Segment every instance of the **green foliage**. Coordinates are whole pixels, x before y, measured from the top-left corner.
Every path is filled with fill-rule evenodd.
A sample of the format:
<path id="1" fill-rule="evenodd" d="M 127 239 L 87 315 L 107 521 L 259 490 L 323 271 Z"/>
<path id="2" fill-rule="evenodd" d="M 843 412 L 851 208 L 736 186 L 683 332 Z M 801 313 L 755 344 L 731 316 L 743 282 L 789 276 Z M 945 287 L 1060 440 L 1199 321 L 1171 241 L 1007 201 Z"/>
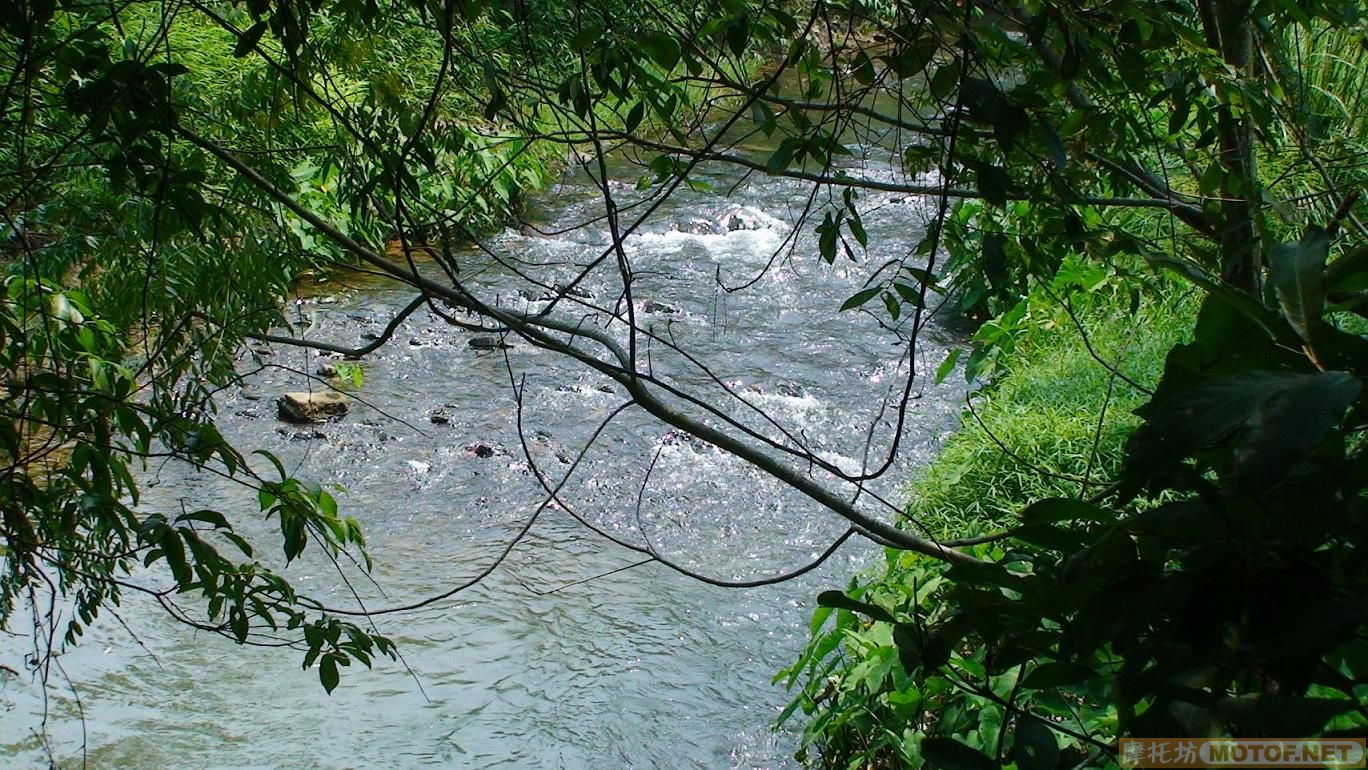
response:
<path id="1" fill-rule="evenodd" d="M 1364 541 L 1363 377 L 1368 364 L 1361 319 L 1364 296 L 1363 228 L 1353 214 L 1362 176 L 1358 113 L 1362 68 L 1324 66 L 1328 57 L 1361 60 L 1362 9 L 1333 4 L 1211 2 L 1194 14 L 1159 5 L 1021 7 L 1003 16 L 970 6 L 956 19 L 938 9 L 916 9 L 959 40 L 952 50 L 913 58 L 948 128 L 903 153 L 909 172 L 935 172 L 955 190 L 918 250 L 932 265 L 917 283 L 945 287 L 963 312 L 982 321 L 964 366 L 969 376 L 993 379 L 937 463 L 916 485 L 907 525 L 945 539 L 971 534 L 978 563 L 951 566 L 892 550 L 883 571 L 852 583 L 843 596 L 822 595 L 808 650 L 782 677 L 800 691 L 785 716 L 807 713 L 805 759 L 825 767 L 1061 767 L 1113 765 L 1119 736 L 1294 736 L 1363 733 L 1367 672 L 1361 664 L 1363 572 L 1353 566 Z M 894 291 L 909 270 L 898 264 L 846 304 L 857 307 Z M 886 54 L 890 65 L 930 33 L 894 14 L 905 44 Z M 1196 298 L 1166 309 L 1152 301 L 1173 276 Z M 1091 329 L 1092 351 L 1077 346 L 1076 324 Z M 1140 214 L 1147 205 L 1168 210 L 1163 217 Z"/>
<path id="2" fill-rule="evenodd" d="M 1134 314 L 1115 308 L 1116 298 L 1105 290 L 1100 298 L 1074 297 L 1093 305 L 1077 314 L 1087 342 L 1065 309 L 1041 293 L 1031 299 L 1011 327 L 1010 352 L 1000 353 L 995 369 L 997 380 L 977 393 L 959 431 L 948 440 L 929 469 L 910 485 L 907 524 L 942 540 L 979 535 L 1011 526 L 1027 502 L 1096 492 L 1119 471 L 1124 443 L 1139 421 L 1131 412 L 1145 401 L 1145 394 L 1116 379 L 1093 354 L 1142 385 L 1154 386 L 1169 348 L 1188 337 L 1195 312 L 1182 300 L 1153 299 Z M 893 620 L 898 613 L 910 613 L 929 628 L 958 608 L 948 602 L 947 565 L 903 552 L 889 551 L 883 567 L 852 583 L 846 593 L 820 597 L 823 606 L 813 617 L 813 638 L 802 657 L 779 676 L 791 686 L 802 684 L 788 715 L 801 708 L 812 717 L 805 726 L 805 757 L 826 767 L 914 766 L 937 755 L 923 751 L 929 736 L 953 736 L 948 752 L 962 744 L 1009 761 L 1020 752 L 1034 752 L 1020 767 L 1067 767 L 1079 763 L 1095 749 L 1085 741 L 1044 728 L 1042 718 L 1084 735 L 1115 735 L 1116 710 L 1083 702 L 1072 710 L 1065 707 L 1067 695 L 1022 693 L 1020 671 L 985 679 L 984 650 L 963 650 L 945 662 L 946 677 L 920 682 L 906 673 L 918 664 L 901 650 L 927 644 L 910 636 L 921 632 Z M 1035 715 L 1013 731 L 1000 703 L 1014 693 L 1021 710 Z M 984 682 L 993 695 L 974 693 L 954 685 L 961 680 Z M 998 561 L 1006 555 L 1003 549 L 983 547 L 973 552 Z M 894 625 L 871 624 L 861 618 L 885 617 Z"/>
<path id="3" fill-rule="evenodd" d="M 383 635 L 330 615 L 259 560 L 238 528 L 245 510 L 148 511 L 138 503 L 145 460 L 170 456 L 259 489 L 262 515 L 278 522 L 286 564 L 312 547 L 371 566 L 357 520 L 340 514 L 334 495 L 313 481 L 291 477 L 270 455 L 276 477 L 264 479 L 213 425 L 214 394 L 239 379 L 234 359 L 247 338 L 282 324 L 281 300 L 300 271 L 353 259 L 255 186 L 223 173 L 200 147 L 182 139 L 188 126 L 257 160 L 260 174 L 342 231 L 379 247 L 396 233 L 422 239 L 455 238 L 503 225 L 525 191 L 541 185 L 551 151 L 492 134 L 490 123 L 468 117 L 484 89 L 482 68 L 447 69 L 446 75 L 472 88 L 433 90 L 445 43 L 413 26 L 426 11 L 418 6 L 359 4 L 235 4 L 190 10 L 138 2 L 103 9 L 61 2 L 7 6 L 0 14 L 0 60 L 11 83 L 0 94 L 6 130 L 0 144 L 4 292 L 0 307 L 0 368 L 7 372 L 0 400 L 0 446 L 3 572 L 0 576 L 0 627 L 16 621 L 15 606 L 53 592 L 75 600 L 65 642 L 73 643 L 107 605 L 117 605 L 130 590 L 148 591 L 177 620 L 245 643 L 293 644 L 330 691 L 342 666 L 395 652 Z M 469 44 L 507 35 L 490 18 L 455 31 Z M 159 593 L 124 581 L 136 569 L 151 569 L 171 580 Z M 440 130 L 431 141 L 416 142 L 419 116 Z M 342 366 L 341 374 L 360 385 L 360 367 Z"/>
<path id="4" fill-rule="evenodd" d="M 887 579 L 823 597 L 811 650 L 790 672 L 824 759 L 843 764 L 927 763 L 951 767 L 1103 765 L 1118 734 L 1302 734 L 1360 726 L 1362 586 L 1364 341 L 1340 320 L 1368 302 L 1368 255 L 1345 180 L 1361 185 L 1360 67 L 1327 66 L 1321 41 L 1360 39 L 1362 9 L 1328 0 L 1197 0 L 1196 7 L 1152 3 L 987 5 L 947 1 L 795 5 L 733 0 L 665 9 L 652 4 L 320 1 L 178 6 L 138 2 L 112 7 L 62 1 L 3 5 L 0 180 L 10 273 L 0 327 L 10 341 L 4 419 L 5 622 L 17 598 L 47 583 L 76 598 L 83 624 L 124 588 L 117 576 L 140 562 L 168 571 L 178 593 L 203 598 L 203 612 L 177 617 L 244 642 L 283 626 L 330 691 L 348 663 L 392 651 L 383 638 L 329 616 L 255 561 L 228 512 L 148 513 L 137 510 L 137 460 L 163 452 L 257 487 L 261 512 L 278 523 L 287 562 L 309 547 L 365 554 L 359 529 L 323 487 L 284 472 L 263 479 L 212 425 L 213 391 L 234 381 L 233 352 L 280 321 L 279 299 L 300 269 L 365 255 L 392 237 L 445 244 L 501 224 L 561 146 L 641 150 L 641 187 L 707 186 L 690 175 L 707 160 L 811 181 L 816 259 L 860 261 L 872 252 L 859 189 L 934 195 L 936 214 L 917 247 L 876 267 L 844 307 L 919 327 L 930 296 L 944 291 L 980 325 L 964 369 L 969 378 L 1005 378 L 987 392 L 983 433 L 958 439 L 928 480 L 916 517 L 948 532 L 950 511 L 994 523 L 1021 505 L 1020 522 L 952 567 L 890 552 Z M 1201 308 L 1191 340 L 1154 299 L 1172 280 L 1197 293 Z M 842 165 L 856 143 L 885 149 L 904 166 L 886 182 Z M 1031 453 L 1041 470 L 974 453 L 986 438 Z M 720 145 L 748 116 L 764 145 L 744 157 Z M 1140 319 L 1163 332 L 1126 340 L 1118 319 Z M 1060 336 L 1125 370 L 1099 372 Z M 1170 346 L 1160 377 L 1137 365 Z M 452 261 L 445 299 L 465 299 Z M 776 67 L 755 67 L 755 51 L 776 51 Z M 1334 241 L 1344 224 L 1357 234 L 1347 249 Z"/>
<path id="5" fill-rule="evenodd" d="M 176 409 L 190 402 L 171 388 L 156 369 L 128 365 L 125 338 L 118 327 L 97 315 L 86 293 L 14 275 L 5 281 L 0 313 L 0 366 L 9 373 L 0 407 L 0 459 L 4 464 L 4 572 L 0 576 L 0 618 L 9 621 L 20 598 L 32 601 L 34 584 L 47 584 L 76 600 L 64 641 L 73 644 L 107 604 L 118 605 L 128 589 L 154 594 L 186 622 L 248 644 L 262 629 L 303 628 L 308 652 L 344 665 L 356 658 L 369 665 L 373 653 L 392 654 L 392 644 L 384 637 L 316 611 L 317 603 L 297 594 L 286 580 L 254 559 L 253 547 L 236 532 L 230 515 L 209 508 L 173 514 L 142 511 L 137 479 L 142 459 L 167 450 L 200 468 L 260 482 L 263 512 L 280 519 L 287 561 L 299 555 L 311 540 L 334 554 L 350 547 L 369 563 L 357 521 L 339 517 L 335 499 L 318 485 L 288 477 L 277 459 L 266 455 L 281 476 L 278 481 L 259 480 L 244 458 L 228 445 L 205 414 Z M 137 567 L 164 569 L 174 583 L 173 595 L 197 594 L 205 604 L 202 619 L 185 613 L 167 595 L 122 579 Z M 329 689 L 327 668 L 319 671 Z"/>
<path id="6" fill-rule="evenodd" d="M 1094 754 L 1097 748 L 1087 737 L 1116 734 L 1116 711 L 1098 704 L 1100 693 L 1072 678 L 1077 672 L 1049 663 L 1030 669 L 1023 665 L 1001 667 L 990 658 L 991 650 L 960 643 L 970 625 L 955 598 L 955 577 L 946 564 L 903 552 L 888 552 L 886 574 L 875 580 L 852 583 L 844 594 L 823 595 L 813 619 L 813 640 L 795 664 L 776 678 L 803 686 L 783 718 L 788 718 L 800 707 L 812 717 L 805 726 L 801 760 L 826 767 L 845 768 L 934 766 L 987 768 L 1013 761 L 1020 768 L 1073 767 Z M 978 556 L 998 560 L 1006 556 L 1004 549 L 984 546 L 971 549 Z M 1089 767 L 1115 767 L 1115 763 L 1099 757 Z"/>
<path id="7" fill-rule="evenodd" d="M 561 145 L 528 138 L 547 126 L 561 127 L 548 103 L 616 124 L 666 127 L 688 114 L 693 86 L 670 79 L 677 68 L 698 73 L 708 52 L 684 47 L 636 4 L 455 3 L 439 8 L 420 2 L 232 3 L 188 8 L 141 1 L 102 8 L 59 0 L 0 9 L 0 60 L 10 84 L 1 90 L 0 227 L 7 295 L 0 317 L 5 339 L 6 391 L 0 405 L 4 570 L 0 580 L 0 628 L 13 621 L 16 603 L 47 591 L 77 599 L 69 641 L 127 589 L 121 576 L 138 567 L 165 571 L 174 586 L 156 597 L 180 621 L 253 645 L 266 633 L 300 649 L 328 691 L 338 685 L 340 667 L 394 652 L 383 636 L 333 617 L 260 562 L 236 526 L 244 511 L 146 512 L 137 506 L 141 465 L 148 457 L 174 457 L 258 489 L 262 515 L 278 523 L 286 565 L 312 546 L 334 556 L 346 550 L 370 568 L 358 521 L 340 513 L 334 495 L 314 481 L 293 478 L 267 453 L 275 476 L 264 478 L 213 426 L 214 395 L 239 379 L 234 357 L 248 339 L 284 325 L 280 303 L 300 273 L 357 259 L 337 233 L 383 251 L 387 242 L 450 244 L 503 226 L 560 161 Z M 725 41 L 739 72 L 751 37 L 749 16 L 737 5 L 705 33 Z M 255 177 L 226 173 L 215 151 L 249 160 Z M 364 374 L 358 365 L 341 364 L 337 375 L 359 388 Z M 302 217 L 282 201 L 296 202 L 316 218 Z M 541 88 L 523 89 L 530 73 Z"/>
<path id="8" fill-rule="evenodd" d="M 1143 422 L 1128 438 L 1116 485 L 1092 503 L 1060 497 L 1035 500 L 1023 510 L 988 562 L 970 568 L 929 563 L 925 558 L 890 551 L 886 573 L 821 603 L 841 608 L 834 628 L 826 629 L 830 609 L 814 616 L 814 642 L 786 677 L 805 684 L 795 704 L 816 715 L 807 733 L 832 767 L 888 762 L 942 766 L 1001 766 L 1028 742 L 1057 767 L 1111 762 L 1116 736 L 1307 736 L 1368 727 L 1359 703 L 1368 674 L 1359 663 L 1363 572 L 1358 567 L 1365 526 L 1365 456 L 1357 435 L 1368 412 L 1361 379 L 1368 370 L 1368 343 L 1300 303 L 1251 303 L 1217 292 L 1205 299 L 1191 341 L 1171 347 L 1154 394 L 1134 412 Z M 1300 244 L 1319 242 L 1325 232 L 1313 227 Z M 928 747 L 924 734 L 953 740 Z"/>

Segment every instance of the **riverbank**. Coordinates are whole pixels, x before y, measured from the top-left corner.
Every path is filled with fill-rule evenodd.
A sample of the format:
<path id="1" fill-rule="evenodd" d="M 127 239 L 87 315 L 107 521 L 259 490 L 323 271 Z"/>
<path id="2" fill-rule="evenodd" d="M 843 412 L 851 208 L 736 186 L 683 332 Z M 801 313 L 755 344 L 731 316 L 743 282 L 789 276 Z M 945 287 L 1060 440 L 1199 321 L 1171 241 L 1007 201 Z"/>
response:
<path id="1" fill-rule="evenodd" d="M 907 488 L 906 526 L 941 540 L 971 538 L 1012 528 L 1027 505 L 1042 499 L 1086 497 L 1101 489 L 1118 469 L 1127 437 L 1139 421 L 1131 412 L 1149 397 L 1135 386 L 1150 387 L 1158 380 L 1169 347 L 1189 337 L 1196 310 L 1184 297 L 1153 297 L 1132 313 L 1105 301 L 1072 317 L 1055 302 L 1031 302 L 1010 353 L 1000 359 L 995 379 L 969 397 L 958 428 L 932 463 L 914 474 Z M 925 710 L 945 714 L 963 729 L 973 731 L 981 724 L 991 741 L 1002 714 L 990 701 L 951 689 L 926 691 L 901 669 L 898 646 L 883 623 L 869 628 L 853 613 L 819 610 L 813 621 L 813 637 L 802 655 L 779 675 L 796 691 L 789 711 L 807 716 L 800 753 L 809 765 L 823 768 L 912 766 L 921 761 L 920 742 L 929 727 L 913 717 Z M 917 615 L 916 606 L 934 606 L 948 588 L 946 565 L 905 552 L 888 551 L 884 559 L 851 581 L 845 592 L 900 617 Z M 999 560 L 1005 555 L 1002 545 L 983 545 L 969 550 Z"/>

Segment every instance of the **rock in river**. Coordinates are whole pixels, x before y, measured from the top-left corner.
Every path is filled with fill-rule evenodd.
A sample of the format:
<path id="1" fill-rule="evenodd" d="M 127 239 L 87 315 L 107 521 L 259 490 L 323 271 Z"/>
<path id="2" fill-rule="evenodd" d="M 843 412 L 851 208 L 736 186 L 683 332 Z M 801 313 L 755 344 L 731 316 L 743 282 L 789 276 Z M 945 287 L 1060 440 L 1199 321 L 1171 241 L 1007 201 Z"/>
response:
<path id="1" fill-rule="evenodd" d="M 469 340 L 468 345 L 478 350 L 487 350 L 508 349 L 513 347 L 497 337 L 487 336 L 477 336 Z"/>
<path id="2" fill-rule="evenodd" d="M 300 423 L 320 422 L 340 417 L 348 411 L 348 401 L 345 395 L 332 391 L 286 393 L 277 400 L 279 418 L 287 422 Z"/>

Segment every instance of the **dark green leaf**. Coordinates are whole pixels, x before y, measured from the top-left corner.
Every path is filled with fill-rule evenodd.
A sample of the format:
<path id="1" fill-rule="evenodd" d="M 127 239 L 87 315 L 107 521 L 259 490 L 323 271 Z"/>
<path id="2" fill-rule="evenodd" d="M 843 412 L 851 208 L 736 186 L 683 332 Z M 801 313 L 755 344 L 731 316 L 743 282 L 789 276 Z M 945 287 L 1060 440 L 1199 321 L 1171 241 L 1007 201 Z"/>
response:
<path id="1" fill-rule="evenodd" d="M 950 63 L 939 67 L 930 80 L 929 86 L 932 97 L 938 100 L 944 101 L 953 93 L 958 85 L 960 76 L 960 64 L 958 58 Z"/>
<path id="2" fill-rule="evenodd" d="M 983 753 L 953 738 L 937 736 L 932 736 L 924 739 L 921 744 L 922 756 L 935 768 L 942 770 L 997 770 L 997 765 Z"/>
<path id="3" fill-rule="evenodd" d="M 1099 677 L 1098 672 L 1086 666 L 1077 663 L 1052 661 L 1043 663 L 1035 667 L 1022 681 L 1022 688 L 1042 690 L 1065 686 L 1085 684 Z"/>
<path id="4" fill-rule="evenodd" d="M 988 163 L 979 163 L 976 169 L 976 177 L 979 192 L 988 203 L 998 207 L 1005 207 L 1008 200 L 1008 194 L 1009 178 L 1007 172 L 1001 167 Z"/>
<path id="5" fill-rule="evenodd" d="M 893 623 L 893 618 L 887 611 L 880 607 L 853 599 L 840 591 L 825 591 L 818 595 L 818 602 L 820 606 L 847 610 L 863 614 L 875 620 Z"/>
<path id="6" fill-rule="evenodd" d="M 1212 162 L 1205 171 L 1199 180 L 1199 190 L 1203 195 L 1212 196 L 1216 196 L 1220 194 L 1222 184 L 1225 178 L 1225 172 L 1219 163 Z"/>
<path id="7" fill-rule="evenodd" d="M 681 57 L 681 48 L 678 42 L 672 36 L 658 31 L 649 30 L 641 34 L 639 44 L 653 62 L 666 71 L 673 69 Z"/>
<path id="8" fill-rule="evenodd" d="M 852 235 L 860 245 L 862 247 L 868 247 L 868 235 L 861 220 L 856 216 L 852 215 L 847 221 L 847 226 Z"/>
<path id="9" fill-rule="evenodd" d="M 198 521 L 210 524 L 216 528 L 231 528 L 224 515 L 219 512 L 205 509 L 181 515 L 176 518 L 176 522 Z"/>
<path id="10" fill-rule="evenodd" d="M 751 34 L 749 21 L 747 16 L 739 15 L 728 28 L 726 34 L 727 44 L 734 55 L 740 57 L 744 55 L 749 43 Z"/>
<path id="11" fill-rule="evenodd" d="M 840 309 L 841 312 L 860 307 L 871 299 L 878 295 L 883 289 L 879 286 L 875 286 L 860 291 L 853 295 L 844 302 Z"/>
<path id="12" fill-rule="evenodd" d="M 1286 696 L 1264 694 L 1220 699 L 1216 707 L 1217 713 L 1235 725 L 1235 734 L 1253 734 L 1274 735 L 1285 738 L 1299 738 L 1314 735 L 1323 730 L 1326 722 L 1337 716 L 1355 710 L 1356 704 L 1354 700 L 1344 699 Z"/>
<path id="13" fill-rule="evenodd" d="M 901 308 L 896 296 L 889 292 L 885 291 L 882 296 L 885 307 L 891 318 L 896 321 L 901 316 Z"/>
<path id="14" fill-rule="evenodd" d="M 1008 274 L 1004 245 L 1006 240 L 1002 234 L 994 232 L 987 232 L 982 235 L 983 254 L 982 263 L 984 273 L 993 289 L 1002 290 L 1006 285 Z"/>
<path id="15" fill-rule="evenodd" d="M 774 114 L 768 105 L 760 99 L 756 97 L 751 104 L 751 109 L 752 119 L 761 129 L 766 136 L 771 136 L 777 127 Z"/>
<path id="16" fill-rule="evenodd" d="M 644 116 L 645 106 L 644 102 L 638 101 L 631 109 L 626 118 L 624 126 L 627 132 L 635 131 L 640 124 Z"/>
<path id="17" fill-rule="evenodd" d="M 1062 170 L 1068 166 L 1068 155 L 1062 140 L 1053 125 L 1043 116 L 1040 120 L 1041 134 L 1055 168 Z"/>
<path id="18" fill-rule="evenodd" d="M 263 20 L 254 24 L 243 33 L 238 39 L 233 51 L 233 56 L 239 58 L 244 57 L 254 49 L 262 37 L 268 26 L 267 22 Z"/>
<path id="19" fill-rule="evenodd" d="M 331 654 L 327 654 L 322 657 L 319 664 L 319 679 L 326 692 L 330 694 L 337 686 L 339 682 L 339 671 L 336 662 Z"/>
<path id="20" fill-rule="evenodd" d="M 1330 237 L 1323 227 L 1312 226 L 1299 242 L 1276 245 L 1269 253 L 1272 281 L 1285 318 L 1302 339 L 1309 342 L 1314 328 L 1320 322 L 1325 300 L 1324 275 L 1329 251 Z"/>
<path id="21" fill-rule="evenodd" d="M 1344 372 L 1325 372 L 1310 374 L 1258 371 L 1201 384 L 1180 394 L 1154 412 L 1128 442 L 1127 473 L 1150 473 L 1182 461 L 1200 450 L 1228 441 L 1233 443 L 1240 484 L 1268 487 L 1282 480 L 1294 464 L 1306 456 L 1339 421 L 1360 390 L 1360 382 Z"/>
<path id="22" fill-rule="evenodd" d="M 1368 245 L 1362 245 L 1347 252 L 1328 266 L 1325 275 L 1325 284 L 1328 292 L 1360 292 L 1368 289 Z"/>
<path id="23" fill-rule="evenodd" d="M 955 348 L 950 350 L 945 359 L 940 365 L 936 372 L 936 383 L 939 384 L 943 382 L 955 368 L 963 352 L 963 348 Z"/>
<path id="24" fill-rule="evenodd" d="M 1020 770 L 1055 770 L 1059 764 L 1060 754 L 1054 733 L 1045 723 L 1033 716 L 1018 717 L 1011 756 Z"/>
<path id="25" fill-rule="evenodd" d="M 1018 541 L 1030 544 L 1047 550 L 1071 553 L 1081 550 L 1088 544 L 1089 540 L 1085 534 L 1078 531 L 1052 525 L 1043 524 L 1023 527 L 1013 530 L 1013 538 Z"/>
<path id="26" fill-rule="evenodd" d="M 920 308 L 925 306 L 920 290 L 918 288 L 900 282 L 894 284 L 894 288 L 902 301 L 914 307 Z"/>
<path id="27" fill-rule="evenodd" d="M 1025 525 L 1042 525 L 1068 521 L 1083 521 L 1097 523 L 1107 523 L 1115 520 L 1115 514 L 1092 504 L 1077 500 L 1065 498 L 1048 498 L 1031 504 L 1021 512 L 1020 517 Z"/>
<path id="28" fill-rule="evenodd" d="M 938 47 L 933 37 L 928 35 L 903 46 L 897 53 L 886 58 L 887 63 L 898 77 L 905 79 L 921 73 L 932 60 Z"/>
<path id="29" fill-rule="evenodd" d="M 1127 529 L 1138 534 L 1151 535 L 1167 543 L 1198 543 L 1223 536 L 1224 530 L 1220 521 L 1205 504 L 1198 501 L 1185 500 L 1169 503 L 1141 513 L 1126 523 Z"/>
<path id="30" fill-rule="evenodd" d="M 860 50 L 856 55 L 852 69 L 852 73 L 856 80 L 863 85 L 867 86 L 873 83 L 876 76 L 876 72 L 872 60 L 865 51 Z"/>
<path id="31" fill-rule="evenodd" d="M 582 27 L 574 36 L 571 40 L 571 47 L 582 50 L 592 48 L 602 36 L 605 30 L 602 25 L 595 23 L 589 23 Z"/>
<path id="32" fill-rule="evenodd" d="M 772 174 L 779 174 L 786 170 L 793 159 L 794 150 L 791 140 L 785 140 L 771 155 L 766 164 L 767 171 Z"/>

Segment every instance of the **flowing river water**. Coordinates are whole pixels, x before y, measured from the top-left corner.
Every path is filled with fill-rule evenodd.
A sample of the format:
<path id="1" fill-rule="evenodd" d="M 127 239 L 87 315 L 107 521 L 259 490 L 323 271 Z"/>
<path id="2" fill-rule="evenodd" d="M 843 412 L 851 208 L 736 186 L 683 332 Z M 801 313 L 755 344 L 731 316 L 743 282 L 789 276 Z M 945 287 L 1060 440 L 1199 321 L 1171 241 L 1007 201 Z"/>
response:
<path id="1" fill-rule="evenodd" d="M 743 590 L 710 587 L 656 564 L 620 569 L 640 559 L 548 508 L 499 567 L 476 587 L 417 611 L 378 617 L 377 629 L 397 641 L 406 665 L 381 659 L 373 672 L 354 664 L 330 697 L 294 651 L 243 648 L 174 623 L 136 594 L 62 657 L 46 694 L 46 744 L 64 766 L 106 767 L 772 768 L 793 766 L 798 727 L 771 729 L 789 694 L 770 680 L 804 645 L 816 593 L 841 586 L 878 552 L 852 540 L 819 569 L 787 583 Z M 509 368 L 523 380 L 523 425 L 533 456 L 553 474 L 562 473 L 604 417 L 625 400 L 620 388 L 580 366 L 515 340 L 509 351 L 476 351 L 468 334 L 421 310 L 366 362 L 351 414 L 338 422 L 303 429 L 277 421 L 272 399 L 281 391 L 306 389 L 320 358 L 299 349 L 275 349 L 245 389 L 226 391 L 218 405 L 221 430 L 237 447 L 267 447 L 300 475 L 340 483 L 342 505 L 362 522 L 376 563 L 371 582 L 350 566 L 342 569 L 370 608 L 399 605 L 444 591 L 488 566 L 543 500 L 521 452 Z M 627 240 L 641 322 L 698 354 L 716 376 L 827 458 L 853 470 L 888 451 L 894 414 L 880 408 L 907 372 L 906 348 L 870 315 L 836 311 L 875 267 L 914 248 L 933 209 L 927 199 L 870 194 L 860 201 L 872 248 L 857 261 L 821 262 L 809 224 L 787 251 L 781 249 L 808 197 L 805 185 L 713 169 L 713 191 L 682 189 Z M 581 515 L 629 540 L 647 536 L 664 554 L 700 572 L 727 579 L 763 576 L 807 563 L 844 529 L 842 520 L 709 446 L 685 439 L 637 410 L 628 410 L 605 429 L 563 490 Z M 507 232 L 488 243 L 491 250 L 560 280 L 610 243 L 602 223 L 560 231 L 597 215 L 603 202 L 585 177 L 572 175 L 531 202 L 531 217 L 544 234 Z M 958 384 L 933 385 L 931 375 L 956 337 L 933 322 L 916 348 L 917 376 L 897 462 L 873 488 L 891 497 L 954 428 L 964 389 Z M 377 333 L 411 293 L 374 281 L 348 288 L 345 280 L 293 308 L 315 338 L 350 344 Z M 249 491 L 217 476 L 169 464 L 148 468 L 146 508 L 214 507 L 233 513 L 270 561 L 279 553 Z M 48 754 L 36 734 L 45 696 L 27 673 L 0 676 L 0 765 L 45 766 Z M 466 279 L 515 307 L 536 306 L 538 297 L 478 251 L 462 256 Z M 340 605 L 354 600 L 335 568 L 313 549 L 286 571 L 302 590 Z M 722 394 L 716 382 L 659 348 L 651 366 L 712 399 Z M 610 264 L 582 286 L 603 305 L 615 298 Z M 27 638 L 7 638 L 0 662 L 22 672 Z M 860 175 L 897 179 L 900 172 L 874 158 L 850 162 Z M 717 287 L 757 278 L 747 290 L 729 293 Z M 634 175 L 613 191 L 631 202 Z M 155 586 L 165 578 L 150 572 L 133 578 Z"/>

